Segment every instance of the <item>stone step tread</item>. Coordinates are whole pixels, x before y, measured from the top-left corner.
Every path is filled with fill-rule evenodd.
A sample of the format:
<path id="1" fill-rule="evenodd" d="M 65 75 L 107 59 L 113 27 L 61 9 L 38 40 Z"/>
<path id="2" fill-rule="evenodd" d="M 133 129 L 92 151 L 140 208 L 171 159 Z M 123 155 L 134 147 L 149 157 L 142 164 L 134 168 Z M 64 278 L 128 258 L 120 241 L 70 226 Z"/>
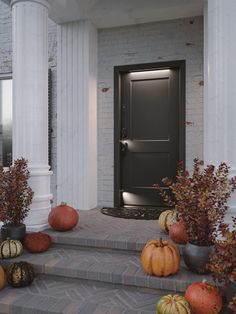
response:
<path id="1" fill-rule="evenodd" d="M 155 313 L 155 307 L 157 302 L 162 296 L 170 293 L 169 291 L 155 290 L 128 287 L 124 287 L 120 285 L 115 285 L 83 280 L 76 280 L 69 278 L 47 276 L 43 275 L 39 275 L 30 286 L 22 288 L 13 288 L 8 286 L 0 291 L 0 313 L 3 314 L 61 314 L 151 314 Z M 230 314 L 230 310 L 223 309 L 220 314 Z"/>
<path id="2" fill-rule="evenodd" d="M 120 285 L 114 285 L 82 280 L 73 280 L 60 277 L 42 276 L 38 276 L 30 286 L 23 288 L 17 288 L 7 287 L 0 292 L 0 313 L 23 314 L 59 313 L 72 314 L 78 313 L 91 314 L 151 314 L 155 313 L 155 305 L 159 298 L 168 293 L 168 292 L 157 290 L 140 289 L 129 287 L 124 287 Z"/>
<path id="3" fill-rule="evenodd" d="M 201 281 L 204 279 L 211 280 L 211 276 L 202 275 L 198 275 L 191 272 L 183 265 L 177 274 L 165 278 L 152 276 L 147 275 L 143 272 L 139 255 L 133 255 L 125 254 L 119 251 L 109 252 L 102 252 L 95 249 L 89 250 L 67 249 L 51 247 L 47 252 L 39 254 L 33 254 L 25 252 L 23 255 L 13 259 L 4 260 L 0 261 L 3 265 L 15 261 L 25 260 L 35 265 L 37 270 L 39 273 L 91 280 L 114 283 L 119 284 L 161 289 L 176 291 L 184 291 L 191 282 Z"/>
<path id="4" fill-rule="evenodd" d="M 158 238 L 161 236 L 164 238 L 168 238 L 167 234 L 160 230 L 159 225 L 157 220 L 145 220 L 125 219 L 108 216 L 103 214 L 97 209 L 93 210 L 87 211 L 79 211 L 79 216 L 80 218 L 77 227 L 72 230 L 65 232 L 61 232 L 55 231 L 50 228 L 44 231 L 50 234 L 56 243 L 68 244 L 85 246 L 96 247 L 136 250 L 140 251 L 148 240 Z"/>

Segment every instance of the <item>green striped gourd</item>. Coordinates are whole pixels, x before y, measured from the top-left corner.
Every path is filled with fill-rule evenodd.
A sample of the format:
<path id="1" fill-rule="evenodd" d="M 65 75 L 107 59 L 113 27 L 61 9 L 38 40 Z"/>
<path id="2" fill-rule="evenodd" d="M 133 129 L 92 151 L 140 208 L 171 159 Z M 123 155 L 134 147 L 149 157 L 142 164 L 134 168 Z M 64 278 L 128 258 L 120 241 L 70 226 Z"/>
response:
<path id="1" fill-rule="evenodd" d="M 24 287 L 30 285 L 33 281 L 35 277 L 35 271 L 33 266 L 29 263 L 22 261 L 18 262 L 12 263 L 7 267 L 6 271 L 7 279 L 8 284 L 13 287 Z"/>
<path id="2" fill-rule="evenodd" d="M 189 304 L 184 297 L 176 294 L 177 295 L 173 295 L 169 294 L 170 295 L 163 296 L 158 302 L 156 306 L 156 314 L 191 314 L 192 312 Z"/>

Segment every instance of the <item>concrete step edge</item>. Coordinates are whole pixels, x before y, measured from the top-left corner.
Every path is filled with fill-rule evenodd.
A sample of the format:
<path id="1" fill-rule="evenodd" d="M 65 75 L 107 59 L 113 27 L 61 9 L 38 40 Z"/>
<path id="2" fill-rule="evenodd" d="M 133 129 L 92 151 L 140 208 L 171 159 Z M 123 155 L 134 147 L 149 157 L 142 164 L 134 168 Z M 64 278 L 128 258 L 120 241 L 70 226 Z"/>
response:
<path id="1" fill-rule="evenodd" d="M 211 275 L 198 275 L 191 273 L 182 266 L 178 272 L 174 275 L 166 277 L 161 277 L 151 276 L 144 273 L 141 269 L 137 269 L 137 272 L 133 273 L 120 273 L 119 270 L 109 270 L 109 265 L 98 265 L 100 269 L 96 269 L 97 266 L 92 265 L 92 268 L 89 268 L 85 265 L 77 267 L 69 267 L 69 261 L 67 266 L 54 266 L 49 263 L 45 265 L 36 262 L 35 260 L 34 265 L 38 274 L 43 274 L 47 275 L 63 277 L 80 279 L 114 284 L 118 284 L 126 286 L 131 286 L 147 288 L 154 289 L 167 290 L 177 292 L 184 292 L 189 285 L 194 282 L 200 282 L 204 279 L 212 283 Z M 5 267 L 15 260 L 4 260 L 0 263 Z M 23 260 L 27 261 L 27 258 L 21 257 L 16 260 Z"/>
<path id="2" fill-rule="evenodd" d="M 116 250 L 132 252 L 141 252 L 146 243 L 146 242 L 124 241 L 106 239 L 82 238 L 68 238 L 64 236 L 60 237 L 58 237 L 52 236 L 53 240 L 53 245 L 60 247 L 60 246 L 78 248 L 82 247 L 102 249 Z M 182 245 L 176 244 L 179 249 L 181 256 L 183 253 L 184 245 Z M 164 239 L 169 240 L 168 236 Z"/>

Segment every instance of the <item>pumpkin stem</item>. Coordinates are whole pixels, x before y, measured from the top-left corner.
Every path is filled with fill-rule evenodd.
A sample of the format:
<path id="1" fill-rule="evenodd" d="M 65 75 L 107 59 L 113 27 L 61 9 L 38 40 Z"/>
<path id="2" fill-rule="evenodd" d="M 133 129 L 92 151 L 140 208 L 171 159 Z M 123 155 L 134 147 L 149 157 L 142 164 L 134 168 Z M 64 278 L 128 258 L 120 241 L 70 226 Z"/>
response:
<path id="1" fill-rule="evenodd" d="M 66 206 L 68 204 L 65 202 L 61 202 L 60 206 L 61 205 L 62 206 Z"/>
<path id="2" fill-rule="evenodd" d="M 162 236 L 160 239 L 160 247 L 164 247 L 163 241 L 162 240 Z"/>

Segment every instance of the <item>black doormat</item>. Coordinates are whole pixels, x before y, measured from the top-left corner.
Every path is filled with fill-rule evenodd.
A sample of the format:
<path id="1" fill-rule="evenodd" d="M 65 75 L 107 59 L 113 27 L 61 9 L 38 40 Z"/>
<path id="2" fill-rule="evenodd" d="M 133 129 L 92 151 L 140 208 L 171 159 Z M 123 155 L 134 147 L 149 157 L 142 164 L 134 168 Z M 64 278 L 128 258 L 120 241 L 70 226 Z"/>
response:
<path id="1" fill-rule="evenodd" d="M 167 208 L 161 207 L 155 208 L 151 208 L 131 207 L 111 208 L 105 207 L 107 208 L 102 208 L 101 211 L 103 214 L 119 218 L 134 219 L 152 220 L 156 220 L 160 217 L 158 216 Z"/>

